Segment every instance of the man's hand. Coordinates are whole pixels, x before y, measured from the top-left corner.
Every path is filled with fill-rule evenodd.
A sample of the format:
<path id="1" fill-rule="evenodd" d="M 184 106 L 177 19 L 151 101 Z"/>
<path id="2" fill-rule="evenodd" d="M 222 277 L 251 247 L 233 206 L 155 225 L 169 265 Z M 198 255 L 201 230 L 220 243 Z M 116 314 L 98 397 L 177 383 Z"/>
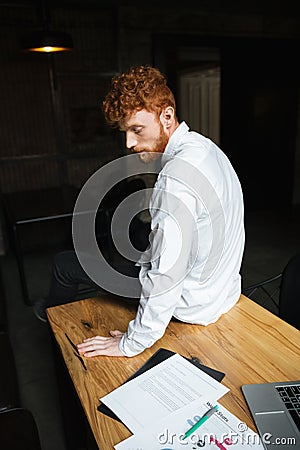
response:
<path id="1" fill-rule="evenodd" d="M 77 345 L 78 351 L 86 357 L 91 357 L 103 355 L 108 356 L 124 356 L 119 349 L 119 343 L 124 333 L 117 330 L 111 331 L 110 332 L 111 337 L 107 337 L 97 336 L 91 338 L 85 339 L 82 343 Z"/>

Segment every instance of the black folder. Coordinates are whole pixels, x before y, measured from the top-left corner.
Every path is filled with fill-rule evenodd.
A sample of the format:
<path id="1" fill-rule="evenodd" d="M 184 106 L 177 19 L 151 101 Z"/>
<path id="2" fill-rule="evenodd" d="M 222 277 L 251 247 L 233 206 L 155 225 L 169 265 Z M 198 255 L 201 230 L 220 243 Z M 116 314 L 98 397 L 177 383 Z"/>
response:
<path id="1" fill-rule="evenodd" d="M 163 361 L 175 354 L 175 352 L 163 348 L 161 348 L 156 352 L 132 375 L 126 380 L 124 384 L 140 375 Z M 201 364 L 197 357 L 192 357 L 191 359 L 185 358 L 186 359 L 200 369 L 218 381 L 221 382 L 225 375 L 224 373 Z M 100 412 L 120 422 L 122 421 L 115 415 L 112 410 L 102 403 L 97 407 Z"/>

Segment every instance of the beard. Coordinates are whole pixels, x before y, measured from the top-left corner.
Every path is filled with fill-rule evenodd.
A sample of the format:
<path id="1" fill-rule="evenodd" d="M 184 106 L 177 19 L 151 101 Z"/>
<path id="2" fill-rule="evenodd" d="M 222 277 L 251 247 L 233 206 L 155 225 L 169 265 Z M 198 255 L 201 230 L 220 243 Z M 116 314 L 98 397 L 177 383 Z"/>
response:
<path id="1" fill-rule="evenodd" d="M 165 132 L 162 125 L 160 123 L 160 133 L 153 146 L 153 147 L 140 152 L 139 155 L 140 160 L 145 163 L 149 163 L 158 159 L 161 153 L 163 153 L 168 143 L 169 139 L 169 138 Z"/>

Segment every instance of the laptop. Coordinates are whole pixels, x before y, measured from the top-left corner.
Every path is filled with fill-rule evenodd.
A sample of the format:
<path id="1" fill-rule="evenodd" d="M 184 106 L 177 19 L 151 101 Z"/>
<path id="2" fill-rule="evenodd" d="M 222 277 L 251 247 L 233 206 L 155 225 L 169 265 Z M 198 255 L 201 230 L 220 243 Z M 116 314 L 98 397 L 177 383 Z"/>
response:
<path id="1" fill-rule="evenodd" d="M 296 450 L 300 449 L 300 380 L 289 382 L 277 382 L 258 384 L 248 384 L 242 386 L 242 391 L 245 398 L 261 439 L 262 443 L 267 450 Z"/>

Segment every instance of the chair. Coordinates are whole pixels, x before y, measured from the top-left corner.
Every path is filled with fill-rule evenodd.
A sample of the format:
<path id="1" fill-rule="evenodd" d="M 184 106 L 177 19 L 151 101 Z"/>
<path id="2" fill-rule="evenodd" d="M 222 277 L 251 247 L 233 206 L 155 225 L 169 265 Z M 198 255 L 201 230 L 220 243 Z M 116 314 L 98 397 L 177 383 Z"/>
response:
<path id="1" fill-rule="evenodd" d="M 279 316 L 284 320 L 292 325 L 298 329 L 300 328 L 300 253 L 291 258 L 284 270 L 282 274 L 281 286 L 280 290 L 279 309 Z"/>
<path id="2" fill-rule="evenodd" d="M 29 236 L 33 237 L 34 242 L 39 240 L 39 245 L 45 245 L 45 229 L 41 232 L 42 225 L 59 224 L 66 219 L 72 218 L 73 209 L 78 193 L 78 189 L 72 186 L 65 185 L 65 186 L 43 189 L 21 192 L 15 192 L 2 194 L 1 199 L 1 205 L 3 209 L 8 238 L 16 256 L 22 292 L 25 304 L 31 306 L 31 302 L 26 277 L 24 261 L 24 247 L 28 246 L 28 241 L 32 240 Z M 60 233 L 55 232 L 49 233 L 48 229 L 46 242 L 49 243 L 50 238 L 55 241 Z M 28 226 L 32 231 L 28 236 L 28 232 Z"/>
<path id="3" fill-rule="evenodd" d="M 1 269 L 0 272 L 0 352 L 2 361 L 0 375 L 0 449 L 11 450 L 41 450 L 41 446 L 38 432 L 35 420 L 31 412 L 19 406 L 20 404 L 20 396 L 15 362 L 12 348 L 8 332 L 6 311 L 5 292 L 3 283 Z"/>
<path id="4" fill-rule="evenodd" d="M 6 331 L 0 330 L 0 348 L 2 360 L 0 375 L 0 411 L 14 407 L 19 404 L 19 392 L 15 362 L 9 336 Z M 0 448 L 3 448 L 0 444 Z"/>
<path id="5" fill-rule="evenodd" d="M 4 450 L 42 450 L 35 420 L 31 412 L 23 408 L 10 408 L 6 409 L 0 410 L 0 448 Z"/>
<path id="6" fill-rule="evenodd" d="M 256 292 L 261 291 L 275 306 L 279 317 L 296 328 L 300 330 L 300 253 L 292 257 L 288 262 L 282 272 L 262 281 L 244 288 L 243 293 L 251 298 Z"/>
<path id="7" fill-rule="evenodd" d="M 42 226 L 53 224 L 57 226 L 66 220 L 70 221 L 72 219 L 74 206 L 78 193 L 78 189 L 72 186 L 64 185 L 64 186 L 24 192 L 16 192 L 2 195 L 0 200 L 3 208 L 8 237 L 16 255 L 21 287 L 24 301 L 26 305 L 32 306 L 27 282 L 24 259 L 24 247 L 30 240 L 25 232 L 29 232 L 28 227 L 30 226 L 31 231 L 30 236 L 33 236 L 33 240 L 40 238 L 40 245 L 45 245 L 45 230 Z M 96 224 L 97 240 L 99 244 L 102 240 L 108 248 L 109 257 L 112 258 L 113 254 L 113 244 L 110 233 L 110 228 L 111 218 L 114 211 L 121 201 L 131 194 L 146 187 L 144 181 L 140 178 L 130 177 L 121 181 L 111 188 L 102 201 L 96 217 Z M 60 232 L 52 232 L 51 237 L 55 242 Z M 72 237 L 68 231 L 62 234 Z M 49 239 L 49 228 L 47 233 L 47 243 Z"/>

